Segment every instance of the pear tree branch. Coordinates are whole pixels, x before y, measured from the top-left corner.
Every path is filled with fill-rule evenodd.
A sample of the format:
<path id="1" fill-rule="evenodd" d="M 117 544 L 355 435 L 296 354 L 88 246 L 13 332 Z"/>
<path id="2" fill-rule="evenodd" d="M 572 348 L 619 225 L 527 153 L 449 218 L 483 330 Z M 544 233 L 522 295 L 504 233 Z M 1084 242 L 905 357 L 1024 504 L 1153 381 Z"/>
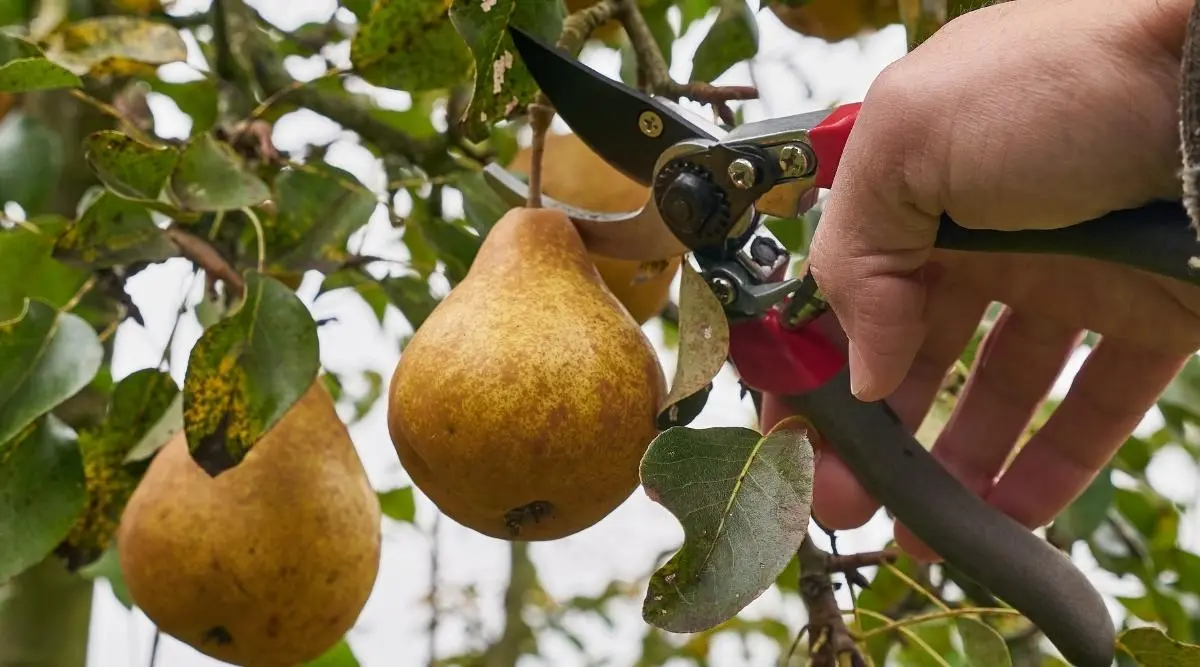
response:
<path id="1" fill-rule="evenodd" d="M 1193 229 L 1200 234 L 1200 0 L 1196 0 L 1189 14 L 1182 52 L 1180 113 L 1181 117 L 1180 130 L 1183 162 L 1182 179 L 1185 207 L 1189 215 Z"/>
<path id="2" fill-rule="evenodd" d="M 714 86 L 704 81 L 692 81 L 685 84 L 678 83 L 671 78 L 667 64 L 649 27 L 638 6 L 638 0 L 615 0 L 620 6 L 617 17 L 624 27 L 637 57 L 639 69 L 645 80 L 645 86 L 653 93 L 676 100 L 685 97 L 704 104 L 709 104 L 723 121 L 729 124 L 735 123 L 733 113 L 726 103 L 730 101 L 756 99 L 759 94 L 754 86 Z"/>

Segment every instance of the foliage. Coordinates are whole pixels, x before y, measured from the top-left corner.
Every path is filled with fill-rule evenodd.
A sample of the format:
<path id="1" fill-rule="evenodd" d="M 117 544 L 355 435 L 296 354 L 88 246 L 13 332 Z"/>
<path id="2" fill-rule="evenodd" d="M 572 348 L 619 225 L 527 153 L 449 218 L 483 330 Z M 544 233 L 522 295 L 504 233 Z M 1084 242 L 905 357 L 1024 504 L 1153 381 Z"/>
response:
<path id="1" fill-rule="evenodd" d="M 331 293 L 360 300 L 377 319 L 419 327 L 445 292 L 465 276 L 482 239 L 505 208 L 479 177 L 482 165 L 511 159 L 538 90 L 504 30 L 511 23 L 553 43 L 571 10 L 593 4 L 502 0 L 344 0 L 330 21 L 287 31 L 270 24 L 240 0 L 226 0 L 194 15 L 175 15 L 155 1 L 0 2 L 0 340 L 0 586 L 60 557 L 83 583 L 102 577 L 129 607 L 111 538 L 122 507 L 157 449 L 182 428 L 196 460 L 213 476 L 238 463 L 316 376 L 321 376 L 350 424 L 374 410 L 387 388 L 379 372 L 324 369 L 317 311 Z M 660 425 L 667 429 L 650 447 L 642 470 L 645 489 L 680 521 L 686 540 L 636 581 L 614 581 L 595 595 L 555 600 L 542 587 L 524 547 L 514 547 L 504 634 L 440 659 L 443 665 L 510 665 L 552 636 L 589 651 L 573 620 L 583 616 L 612 626 L 621 605 L 643 597 L 646 605 L 638 665 L 710 664 L 718 636 L 767 642 L 785 656 L 795 650 L 798 626 L 740 612 L 769 590 L 790 605 L 807 604 L 797 550 L 808 534 L 813 462 L 808 440 L 788 430 L 765 435 L 742 427 L 691 428 L 726 361 L 729 329 L 710 290 L 685 261 L 679 307 L 657 320 L 679 361 Z M 1180 546 L 1181 522 L 1193 505 L 1170 500 L 1155 486 L 1151 468 L 1162 456 L 1200 457 L 1200 362 L 1193 360 L 1158 404 L 1166 423 L 1150 435 L 1130 438 L 1095 482 L 1046 532 L 1054 545 L 1089 552 L 1104 570 L 1140 584 L 1140 590 L 1117 598 L 1133 628 L 1121 636 L 1122 657 L 1152 667 L 1196 662 L 1200 630 L 1193 600 L 1200 592 L 1200 556 Z M 849 629 L 876 665 L 1055 665 L 1038 632 L 948 566 L 921 566 L 903 557 L 863 569 Z M 637 10 L 662 66 L 670 64 L 676 40 L 701 34 L 691 65 L 691 79 L 711 82 L 758 55 L 758 25 L 775 17 L 742 0 L 621 0 L 623 11 Z M 329 143 L 310 137 L 295 151 L 275 147 L 274 126 L 303 111 L 315 112 L 351 133 L 385 170 L 386 184 L 370 183 L 338 165 Z M 144 272 L 184 261 L 202 292 L 162 328 L 146 321 L 125 286 Z M 914 47 L 947 21 L 983 2 L 901 2 L 896 13 Z M 173 332 L 159 364 L 129 371 L 121 365 L 115 341 L 136 326 Z M 647 82 L 647 49 L 620 30 L 590 45 L 619 53 L 626 83 Z M 387 520 L 426 532 L 412 487 L 378 490 Z M 800 220 L 769 219 L 765 225 L 790 251 L 802 255 L 819 220 L 819 207 Z M 159 135 L 150 101 L 173 103 L 192 123 L 183 138 Z M 195 318 L 205 330 L 189 349 L 175 350 L 174 332 L 184 318 Z M 309 664 L 334 667 L 358 664 L 348 641 Z M 321 63 L 326 73 L 300 82 L 286 66 L 289 57 Z M 363 82 L 409 96 L 408 109 L 364 90 Z M 934 413 L 947 415 L 955 393 L 941 395 Z M 367 233 L 393 250 L 365 251 Z M 300 296 L 311 284 L 318 306 Z M 803 7 L 807 0 L 761 2 Z"/>

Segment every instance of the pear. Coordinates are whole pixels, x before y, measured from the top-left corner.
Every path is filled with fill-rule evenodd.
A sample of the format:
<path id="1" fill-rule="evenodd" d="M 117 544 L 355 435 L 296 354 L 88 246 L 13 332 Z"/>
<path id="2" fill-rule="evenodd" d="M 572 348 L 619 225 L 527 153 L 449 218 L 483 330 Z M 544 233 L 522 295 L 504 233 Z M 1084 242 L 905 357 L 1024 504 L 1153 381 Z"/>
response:
<path id="1" fill-rule="evenodd" d="M 638 210 L 649 200 L 650 190 L 618 171 L 592 150 L 574 133 L 546 133 L 542 161 L 542 193 L 568 205 L 600 212 L 624 212 Z M 681 255 L 664 261 L 661 270 L 644 272 L 639 261 L 618 259 L 589 253 L 607 287 L 640 325 L 661 312 L 669 300 L 669 290 L 682 261 Z M 510 172 L 528 174 L 532 166 L 532 147 L 526 147 L 519 150 L 505 168 Z"/>
<path id="2" fill-rule="evenodd" d="M 605 285 L 571 220 L 559 210 L 516 208 L 507 212 L 488 232 L 467 275 L 430 314 L 406 345 L 389 385 L 388 426 L 398 457 L 417 487 L 451 519 L 482 534 L 502 539 L 534 541 L 559 539 L 588 528 L 616 509 L 638 487 L 640 459 L 657 433 L 655 419 L 667 383 L 655 351 L 638 324 Z"/>
<path id="3" fill-rule="evenodd" d="M 213 658 L 245 667 L 291 667 L 314 659 L 336 644 L 356 621 L 374 585 L 379 568 L 381 547 L 381 508 L 348 433 L 322 383 L 318 380 L 253 447 L 240 464 L 212 478 L 190 457 L 183 430 L 158 452 L 125 509 L 117 532 L 119 562 L 132 599 L 161 630 Z"/>

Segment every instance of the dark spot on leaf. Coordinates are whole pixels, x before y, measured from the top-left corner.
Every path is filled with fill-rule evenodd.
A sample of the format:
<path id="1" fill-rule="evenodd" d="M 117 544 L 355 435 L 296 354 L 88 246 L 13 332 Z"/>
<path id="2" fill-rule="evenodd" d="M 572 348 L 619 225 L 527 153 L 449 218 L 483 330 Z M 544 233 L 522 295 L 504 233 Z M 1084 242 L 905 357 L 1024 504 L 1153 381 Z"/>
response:
<path id="1" fill-rule="evenodd" d="M 506 512 L 504 516 L 505 523 L 514 539 L 519 535 L 521 527 L 531 521 L 538 523 L 544 518 L 552 516 L 554 509 L 553 504 L 548 501 L 538 500 Z"/>
<path id="2" fill-rule="evenodd" d="M 230 454 L 226 445 L 227 440 L 225 434 L 231 420 L 231 413 L 226 411 L 217 427 L 213 432 L 202 437 L 191 453 L 194 460 L 210 477 L 215 477 L 238 464 Z"/>
<path id="3" fill-rule="evenodd" d="M 201 642 L 206 643 L 213 642 L 221 646 L 225 646 L 233 643 L 233 637 L 225 627 L 219 625 L 213 627 L 206 631 Z"/>
<path id="4" fill-rule="evenodd" d="M 278 636 L 279 632 L 280 619 L 277 615 L 273 615 L 268 618 L 266 626 L 266 635 L 270 638 L 274 638 Z"/>

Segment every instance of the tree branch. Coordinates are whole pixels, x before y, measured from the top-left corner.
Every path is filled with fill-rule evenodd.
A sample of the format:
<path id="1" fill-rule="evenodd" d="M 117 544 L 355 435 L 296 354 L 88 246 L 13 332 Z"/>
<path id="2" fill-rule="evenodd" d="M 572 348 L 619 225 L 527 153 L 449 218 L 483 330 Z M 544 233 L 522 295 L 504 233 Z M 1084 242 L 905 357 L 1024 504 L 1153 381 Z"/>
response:
<path id="1" fill-rule="evenodd" d="M 893 551 L 881 551 L 845 556 L 835 556 L 822 550 L 806 536 L 798 552 L 800 575 L 799 589 L 802 600 L 808 612 L 809 621 L 806 627 L 809 643 L 809 653 L 812 667 L 865 667 L 866 663 L 856 645 L 855 639 L 845 624 L 842 612 L 837 603 L 832 575 L 836 573 L 857 574 L 857 568 L 889 562 L 897 557 Z"/>
<path id="2" fill-rule="evenodd" d="M 286 100 L 326 117 L 358 135 L 385 152 L 403 157 L 435 175 L 452 170 L 456 166 L 446 138 L 442 136 L 430 139 L 417 139 L 371 115 L 370 109 L 351 98 L 327 94 L 292 78 L 266 32 L 260 28 L 257 14 L 241 0 L 222 0 L 231 48 L 240 54 L 242 61 L 253 64 L 255 78 L 271 102 Z"/>
<path id="3" fill-rule="evenodd" d="M 730 101 L 756 99 L 759 93 L 754 86 L 713 86 L 707 82 L 697 81 L 681 84 L 671 78 L 668 67 L 655 39 L 638 6 L 638 0 L 615 0 L 620 4 L 617 17 L 624 27 L 637 57 L 640 71 L 645 79 L 645 86 L 653 93 L 676 100 L 683 97 L 712 106 L 721 119 L 728 124 L 734 124 L 734 116 L 726 103 Z"/>
<path id="4" fill-rule="evenodd" d="M 210 276 L 220 279 L 232 288 L 239 296 L 244 290 L 245 285 L 242 277 L 222 255 L 210 244 L 202 238 L 192 234 L 175 225 L 171 225 L 164 230 L 165 235 L 178 247 L 183 255 L 206 271 Z"/>

